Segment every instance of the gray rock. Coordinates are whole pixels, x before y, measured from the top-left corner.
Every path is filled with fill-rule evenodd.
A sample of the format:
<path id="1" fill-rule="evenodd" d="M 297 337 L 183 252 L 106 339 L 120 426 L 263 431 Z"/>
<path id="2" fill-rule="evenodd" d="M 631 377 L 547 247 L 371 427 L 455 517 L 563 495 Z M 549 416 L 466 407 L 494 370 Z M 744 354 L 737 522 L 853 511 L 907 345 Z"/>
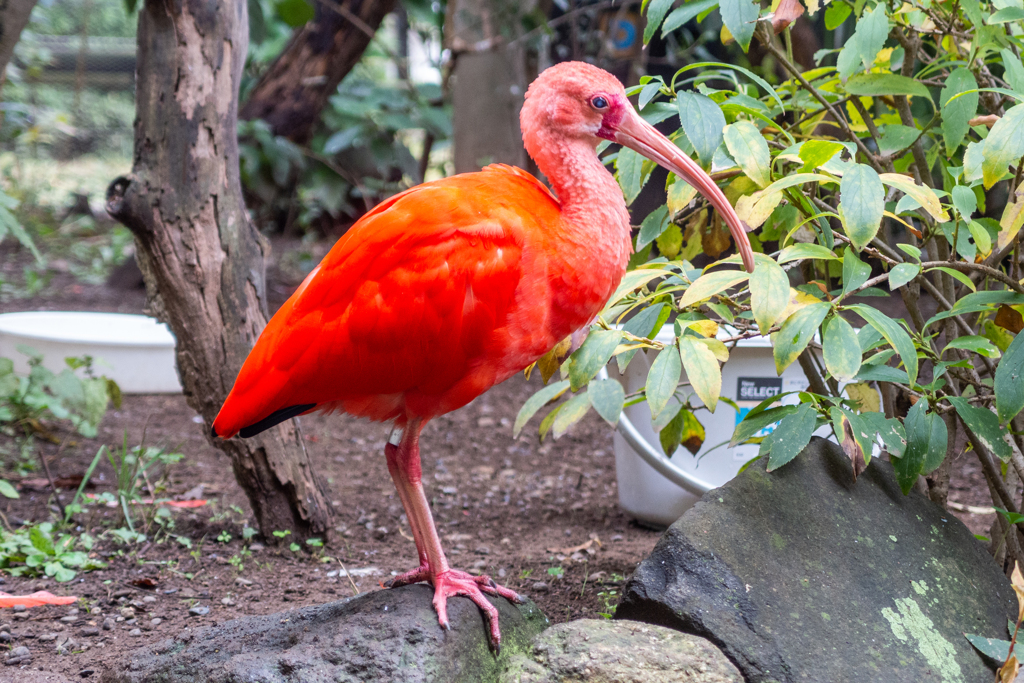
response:
<path id="1" fill-rule="evenodd" d="M 580 620 L 552 626 L 534 639 L 532 652 L 517 655 L 508 664 L 500 679 L 501 683 L 624 683 L 676 683 L 683 681 L 690 683 L 744 683 L 739 672 L 718 648 L 703 638 L 658 626 L 628 621 Z"/>
<path id="2" fill-rule="evenodd" d="M 32 660 L 31 652 L 26 646 L 19 646 L 10 651 L 4 661 L 5 664 L 9 666 L 13 666 L 29 664 Z"/>
<path id="3" fill-rule="evenodd" d="M 992 679 L 992 669 L 962 636 L 964 632 L 1007 639 L 1007 618 L 1016 618 L 1016 598 L 1009 582 L 963 524 L 919 494 L 903 495 L 895 483 L 891 465 L 876 458 L 855 483 L 849 461 L 836 445 L 816 437 L 800 456 L 775 472 L 766 473 L 763 460 L 721 488 L 712 491 L 672 525 L 627 583 L 615 617 L 655 623 L 706 637 L 722 649 L 750 683 L 805 681 L 859 683 L 864 681 L 970 683 Z"/>
<path id="4" fill-rule="evenodd" d="M 502 650 L 496 657 L 489 648 L 482 613 L 469 599 L 455 597 L 447 601 L 451 631 L 445 632 L 439 626 L 432 605 L 433 589 L 422 584 L 364 594 L 351 599 L 269 615 L 244 617 L 218 626 L 188 630 L 155 646 L 134 652 L 126 662 L 114 665 L 104 677 L 104 683 L 183 683 L 197 681 L 224 683 L 244 680 L 248 683 L 283 683 L 291 680 L 306 683 L 424 683 L 428 681 L 451 683 L 482 683 L 496 680 L 503 662 L 528 648 L 531 638 L 547 626 L 547 620 L 531 602 L 517 606 L 497 597 L 492 601 L 501 614 Z"/>
<path id="5" fill-rule="evenodd" d="M 201 605 L 197 605 L 189 609 L 189 614 L 193 616 L 204 616 L 208 614 L 210 610 L 208 606 Z"/>

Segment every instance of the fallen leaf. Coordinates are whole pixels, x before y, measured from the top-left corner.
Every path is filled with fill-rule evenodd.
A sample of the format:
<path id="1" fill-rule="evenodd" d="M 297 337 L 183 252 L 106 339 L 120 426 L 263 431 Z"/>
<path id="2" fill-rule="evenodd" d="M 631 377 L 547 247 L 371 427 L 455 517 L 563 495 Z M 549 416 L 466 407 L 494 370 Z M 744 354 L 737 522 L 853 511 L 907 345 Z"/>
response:
<path id="1" fill-rule="evenodd" d="M 590 539 L 586 542 L 577 546 L 564 548 L 547 548 L 548 552 L 563 554 L 568 556 L 581 551 L 585 551 L 595 544 L 599 547 L 601 547 L 602 543 L 596 535 L 592 535 Z"/>
<path id="2" fill-rule="evenodd" d="M 28 608 L 43 605 L 66 605 L 76 602 L 78 598 L 75 596 L 57 596 L 45 591 L 38 591 L 26 596 L 13 596 L 6 593 L 0 592 L 0 607 L 13 607 L 17 605 L 22 605 Z"/>
<path id="3" fill-rule="evenodd" d="M 152 578 L 139 578 L 141 579 L 136 579 L 131 582 L 133 586 L 134 585 L 141 588 L 150 589 L 154 589 L 158 584 L 157 580 Z"/>

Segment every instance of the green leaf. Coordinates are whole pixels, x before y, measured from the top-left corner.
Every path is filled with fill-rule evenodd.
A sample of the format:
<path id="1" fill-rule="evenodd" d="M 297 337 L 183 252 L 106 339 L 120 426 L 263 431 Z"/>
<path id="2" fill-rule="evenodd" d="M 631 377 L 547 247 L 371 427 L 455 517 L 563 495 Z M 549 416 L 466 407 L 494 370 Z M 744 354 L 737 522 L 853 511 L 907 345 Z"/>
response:
<path id="1" fill-rule="evenodd" d="M 972 189 L 962 185 L 953 186 L 952 193 L 952 201 L 956 209 L 960 214 L 961 218 L 968 221 L 977 209 L 977 199 Z"/>
<path id="2" fill-rule="evenodd" d="M 584 417 L 591 407 L 591 397 L 588 391 L 575 395 L 564 404 L 556 416 L 552 424 L 552 433 L 554 438 L 557 439 L 564 435 L 570 427 Z"/>
<path id="3" fill-rule="evenodd" d="M 306 0 L 278 0 L 275 4 L 276 11 L 278 15 L 285 23 L 294 28 L 304 25 L 315 17 L 315 11 L 311 3 Z"/>
<path id="4" fill-rule="evenodd" d="M 983 144 L 983 157 L 982 170 L 985 189 L 989 189 L 1007 173 L 1009 165 L 1014 164 L 1024 155 L 1024 104 L 1018 104 L 1007 111 L 993 126 Z"/>
<path id="5" fill-rule="evenodd" d="M 767 143 L 757 126 L 746 120 L 741 120 L 726 127 L 724 131 L 724 141 L 731 155 L 747 176 L 762 188 L 768 185 L 771 181 L 769 168 L 770 164 L 770 155 Z"/>
<path id="6" fill-rule="evenodd" d="M 649 175 L 643 172 L 644 157 L 631 149 L 624 147 L 618 152 L 615 164 L 617 173 L 616 177 L 622 189 L 627 206 L 633 203 L 646 183 Z"/>
<path id="7" fill-rule="evenodd" d="M 829 4 L 825 13 L 825 25 L 827 30 L 833 31 L 845 22 L 852 12 L 852 8 L 848 3 L 841 1 L 834 1 Z"/>
<path id="8" fill-rule="evenodd" d="M 771 447 L 767 471 L 772 471 L 788 463 L 794 458 L 807 446 L 814 431 L 817 419 L 817 413 L 811 405 L 806 403 L 800 405 L 793 414 L 783 418 L 771 435 Z"/>
<path id="9" fill-rule="evenodd" d="M 701 162 L 706 166 L 710 164 L 715 152 L 723 141 L 723 132 L 726 125 L 725 117 L 718 104 L 702 94 L 683 91 L 677 94 L 677 107 L 684 132 L 696 151 Z"/>
<path id="10" fill-rule="evenodd" d="M 879 7 L 870 12 L 865 11 L 858 22 L 854 33 L 839 53 L 837 64 L 837 70 L 840 77 L 845 80 L 858 71 L 870 69 L 873 65 L 877 54 L 883 47 L 889 31 L 888 18 L 884 7 Z"/>
<path id="11" fill-rule="evenodd" d="M 986 23 L 989 25 L 994 25 L 1007 23 L 1024 20 L 1024 8 L 1018 7 L 1006 7 L 996 11 L 990 15 Z"/>
<path id="12" fill-rule="evenodd" d="M 963 423 L 967 425 L 984 447 L 1005 462 L 1009 462 L 1012 456 L 1011 448 L 1003 438 L 1004 431 L 1000 425 L 998 417 L 988 409 L 972 406 L 965 398 L 954 396 L 947 396 L 948 400 L 955 408 Z"/>
<path id="13" fill-rule="evenodd" d="M 871 267 L 864 263 L 852 249 L 847 249 L 843 258 L 843 269 L 842 273 L 843 281 L 843 290 L 844 294 L 848 293 L 856 289 L 865 283 L 869 279 L 871 272 Z"/>
<path id="14" fill-rule="evenodd" d="M 725 270 L 707 273 L 701 276 L 689 286 L 683 295 L 679 303 L 679 308 L 682 309 L 721 293 L 738 284 L 745 281 L 749 278 L 749 274 L 743 271 Z"/>
<path id="15" fill-rule="evenodd" d="M 646 399 L 653 418 L 657 417 L 665 408 L 675 392 L 680 378 L 682 366 L 680 356 L 674 345 L 668 346 L 659 353 L 655 359 L 648 374 L 646 385 Z"/>
<path id="16" fill-rule="evenodd" d="M 833 316 L 825 327 L 822 345 L 825 364 L 829 372 L 840 382 L 850 382 L 857 374 L 861 365 L 861 352 L 856 333 L 851 325 L 840 316 Z"/>
<path id="17" fill-rule="evenodd" d="M 8 498 L 15 499 L 20 498 L 20 496 L 15 488 L 5 479 L 0 479 L 0 494 Z"/>
<path id="18" fill-rule="evenodd" d="M 1018 334 L 1007 349 L 1003 358 L 997 366 L 993 387 L 996 398 L 997 413 L 1000 421 L 1005 424 L 1015 417 L 1024 407 L 1024 334 Z"/>
<path id="19" fill-rule="evenodd" d="M 836 179 L 827 175 L 816 173 L 795 173 L 779 179 L 775 181 L 761 192 L 766 195 L 785 189 L 813 182 L 824 183 L 837 183 Z"/>
<path id="20" fill-rule="evenodd" d="M 623 331 L 639 337 L 654 339 L 671 314 L 672 310 L 667 304 L 661 303 L 642 310 L 623 325 Z M 627 366 L 639 349 L 633 349 L 620 353 L 615 357 L 620 373 L 624 373 Z"/>
<path id="21" fill-rule="evenodd" d="M 513 436 L 517 437 L 524 426 L 538 410 L 549 402 L 559 397 L 568 390 L 570 384 L 568 380 L 563 380 L 542 388 L 527 400 L 519 411 L 513 426 Z"/>
<path id="22" fill-rule="evenodd" d="M 34 548 L 45 555 L 52 556 L 55 554 L 55 549 L 51 538 L 38 526 L 33 526 L 29 533 L 30 542 Z"/>
<path id="23" fill-rule="evenodd" d="M 720 11 L 723 22 L 744 52 L 748 50 L 760 12 L 760 3 L 749 0 L 720 0 Z"/>
<path id="24" fill-rule="evenodd" d="M 876 309 L 862 304 L 847 306 L 847 309 L 857 313 L 879 332 L 900 356 L 908 375 L 910 384 L 916 384 L 918 369 L 918 361 L 915 347 L 910 337 L 904 329 L 896 322 Z"/>
<path id="25" fill-rule="evenodd" d="M 692 19 L 705 12 L 713 9 L 719 4 L 719 0 L 697 0 L 693 2 L 688 2 L 672 11 L 662 25 L 662 37 L 666 36 L 677 28 L 687 23 Z"/>
<path id="26" fill-rule="evenodd" d="M 962 349 L 972 351 L 988 358 L 999 358 L 1001 354 L 998 348 L 989 340 L 982 336 L 971 335 L 960 337 L 955 339 L 946 346 L 943 353 L 949 349 Z"/>
<path id="27" fill-rule="evenodd" d="M 780 254 L 777 263 L 782 264 L 790 261 L 802 259 L 816 259 L 835 260 L 839 258 L 832 251 L 825 247 L 817 244 L 809 243 L 796 243 L 784 249 Z"/>
<path id="28" fill-rule="evenodd" d="M 783 372 L 804 350 L 831 308 L 830 304 L 823 302 L 805 306 L 788 317 L 780 330 L 775 336 L 773 342 L 774 346 L 773 351 L 777 372 L 781 376 Z"/>
<path id="29" fill-rule="evenodd" d="M 890 73 L 866 73 L 850 77 L 846 84 L 846 89 L 849 94 L 861 96 L 893 96 L 897 95 L 916 96 L 930 99 L 931 95 L 927 87 L 923 84 L 909 77 Z"/>
<path id="30" fill-rule="evenodd" d="M 651 0 L 646 13 L 647 24 L 644 31 L 643 39 L 644 45 L 648 44 L 667 13 L 671 8 L 675 0 Z"/>
<path id="31" fill-rule="evenodd" d="M 588 390 L 591 404 L 597 413 L 612 426 L 617 425 L 625 400 L 625 392 L 620 382 L 613 379 L 605 379 L 590 383 Z"/>
<path id="32" fill-rule="evenodd" d="M 700 340 L 687 334 L 679 339 L 679 347 L 682 363 L 691 386 L 710 411 L 714 413 L 720 394 L 722 381 L 721 370 L 718 360 L 710 348 Z"/>
<path id="33" fill-rule="evenodd" d="M 1000 53 L 1004 70 L 1003 79 L 1006 80 L 1014 91 L 1024 94 L 1024 65 L 1019 58 L 1008 48 L 1004 48 Z"/>
<path id="34" fill-rule="evenodd" d="M 979 93 L 973 92 L 960 96 L 954 100 L 950 101 L 955 95 L 977 89 L 977 83 L 971 71 L 963 66 L 951 71 L 940 94 L 943 137 L 947 154 L 952 154 L 961 143 L 969 130 L 969 121 L 976 113 L 979 100 Z"/>
<path id="35" fill-rule="evenodd" d="M 752 411 L 737 425 L 729 444 L 730 448 L 744 442 L 765 428 L 774 424 L 786 416 L 796 412 L 798 406 L 788 405 L 768 409 L 758 413 Z"/>
<path id="36" fill-rule="evenodd" d="M 672 271 L 656 269 L 641 268 L 636 270 L 630 271 L 625 274 L 619 284 L 616 290 L 610 298 L 608 303 L 614 303 L 629 293 L 645 285 L 652 280 L 659 277 L 665 277 L 675 275 Z"/>
<path id="37" fill-rule="evenodd" d="M 776 262 L 767 258 L 757 258 L 754 272 L 750 277 L 751 305 L 754 318 L 763 335 L 767 335 L 770 329 L 789 304 L 790 286 L 788 275 Z"/>
<path id="38" fill-rule="evenodd" d="M 671 421 L 662 428 L 658 434 L 661 447 L 666 456 L 670 459 L 681 443 L 683 430 L 685 423 L 685 416 L 682 414 L 689 411 L 681 409 L 676 412 Z"/>
<path id="39" fill-rule="evenodd" d="M 991 235 L 982 224 L 973 220 L 968 222 L 968 229 L 975 241 L 977 248 L 984 256 L 990 253 L 992 248 Z"/>
<path id="40" fill-rule="evenodd" d="M 927 401 L 921 400 L 912 406 L 904 421 L 907 438 L 907 446 L 903 455 L 892 462 L 898 483 L 904 494 L 908 494 L 913 487 L 919 475 L 925 471 L 926 463 L 938 466 L 946 454 L 947 434 L 945 424 L 937 414 L 927 412 Z"/>
<path id="41" fill-rule="evenodd" d="M 921 133 L 917 128 L 895 124 L 887 124 L 881 128 L 881 136 L 879 140 L 879 152 L 882 154 L 894 154 L 909 147 L 920 137 Z"/>
<path id="42" fill-rule="evenodd" d="M 635 250 L 639 251 L 649 244 L 662 234 L 669 225 L 669 211 L 667 206 L 661 205 L 645 218 L 641 224 L 640 232 L 637 238 Z"/>
<path id="43" fill-rule="evenodd" d="M 984 655 L 1001 664 L 1007 660 L 1009 653 L 1010 641 L 986 637 L 974 634 L 965 634 L 965 636 L 974 647 Z M 1015 643 L 1014 652 L 1019 662 L 1024 660 L 1024 642 L 1020 642 Z"/>
<path id="44" fill-rule="evenodd" d="M 597 329 L 590 332 L 582 346 L 571 355 L 567 362 L 567 367 L 571 390 L 575 392 L 587 385 L 608 362 L 611 358 L 621 338 L 621 332 L 617 330 L 607 330 Z"/>
<path id="45" fill-rule="evenodd" d="M 801 171 L 810 171 L 823 165 L 829 161 L 838 153 L 845 148 L 843 144 L 838 142 L 826 140 L 810 140 L 801 145 L 798 154 L 799 158 L 805 163 Z M 840 2 L 832 4 L 846 6 L 844 2 Z"/>
<path id="46" fill-rule="evenodd" d="M 894 290 L 913 280 L 919 273 L 921 269 L 920 265 L 909 263 L 902 263 L 893 267 L 888 280 L 890 289 Z"/>
<path id="47" fill-rule="evenodd" d="M 864 412 L 858 416 L 865 427 L 880 438 L 887 452 L 894 457 L 901 457 L 906 449 L 907 439 L 904 427 L 897 418 L 886 418 L 882 412 Z"/>
<path id="48" fill-rule="evenodd" d="M 929 268 L 926 272 L 930 272 L 937 270 L 944 272 L 963 284 L 973 291 L 976 291 L 976 286 L 970 278 L 961 272 L 944 266 L 940 266 L 935 268 Z"/>

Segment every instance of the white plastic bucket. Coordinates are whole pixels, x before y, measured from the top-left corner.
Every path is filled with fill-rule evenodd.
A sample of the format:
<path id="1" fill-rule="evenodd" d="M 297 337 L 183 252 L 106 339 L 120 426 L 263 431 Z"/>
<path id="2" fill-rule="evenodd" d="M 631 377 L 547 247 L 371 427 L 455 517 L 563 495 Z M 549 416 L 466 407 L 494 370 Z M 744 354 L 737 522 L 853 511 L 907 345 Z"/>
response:
<path id="1" fill-rule="evenodd" d="M 729 440 L 746 411 L 736 412 L 730 405 L 720 402 L 713 414 L 705 410 L 697 411 L 696 416 L 705 428 L 706 438 L 696 456 L 681 446 L 668 460 L 662 453 L 658 435 L 652 427 L 649 407 L 645 401 L 625 408 L 614 441 L 619 499 L 622 508 L 637 520 L 659 526 L 671 525 L 705 493 L 730 481 L 744 464 L 758 454 L 758 445 L 741 445 L 731 449 L 722 443 Z M 743 408 L 749 409 L 770 395 L 807 389 L 808 383 L 799 365 L 794 363 L 784 371 L 781 377 L 776 374 L 772 348 L 767 338 L 757 337 L 738 341 L 722 369 L 721 396 L 734 400 Z M 608 375 L 622 382 L 627 394 L 645 387 L 649 368 L 658 352 L 650 351 L 636 353 L 623 376 L 619 374 L 614 358 L 607 368 Z M 670 344 L 674 339 L 672 327 L 667 325 L 656 338 Z M 781 404 L 798 403 L 798 398 L 794 395 L 782 398 Z M 690 405 L 704 405 L 694 395 Z M 648 451 L 647 459 L 638 454 L 638 449 Z M 831 432 L 823 427 L 817 434 L 824 435 Z M 651 463 L 660 467 L 661 473 Z"/>
<path id="2" fill-rule="evenodd" d="M 41 311 L 0 314 L 0 356 L 13 359 L 16 373 L 24 375 L 29 372 L 28 358 L 16 348 L 22 345 L 30 347 L 43 356 L 43 365 L 52 371 L 59 372 L 66 368 L 65 357 L 93 356 L 95 374 L 107 376 L 116 381 L 123 393 L 179 393 L 181 389 L 175 366 L 175 338 L 166 325 L 146 316 L 110 313 Z"/>

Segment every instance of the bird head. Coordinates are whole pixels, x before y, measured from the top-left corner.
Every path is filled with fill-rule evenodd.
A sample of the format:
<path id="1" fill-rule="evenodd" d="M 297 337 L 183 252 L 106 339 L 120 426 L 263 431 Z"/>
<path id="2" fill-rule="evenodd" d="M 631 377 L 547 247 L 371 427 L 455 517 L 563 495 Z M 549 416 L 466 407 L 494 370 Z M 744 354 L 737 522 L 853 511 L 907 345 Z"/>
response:
<path id="1" fill-rule="evenodd" d="M 595 66 L 581 62 L 564 62 L 546 69 L 529 87 L 521 114 L 521 125 L 528 150 L 550 135 L 565 139 L 582 139 L 596 146 L 602 139 L 618 143 L 635 151 L 677 175 L 695 188 L 706 197 L 727 223 L 748 273 L 754 270 L 753 252 L 746 234 L 746 228 L 711 177 L 666 137 L 641 118 L 628 100 L 622 83 L 613 75 Z"/>

